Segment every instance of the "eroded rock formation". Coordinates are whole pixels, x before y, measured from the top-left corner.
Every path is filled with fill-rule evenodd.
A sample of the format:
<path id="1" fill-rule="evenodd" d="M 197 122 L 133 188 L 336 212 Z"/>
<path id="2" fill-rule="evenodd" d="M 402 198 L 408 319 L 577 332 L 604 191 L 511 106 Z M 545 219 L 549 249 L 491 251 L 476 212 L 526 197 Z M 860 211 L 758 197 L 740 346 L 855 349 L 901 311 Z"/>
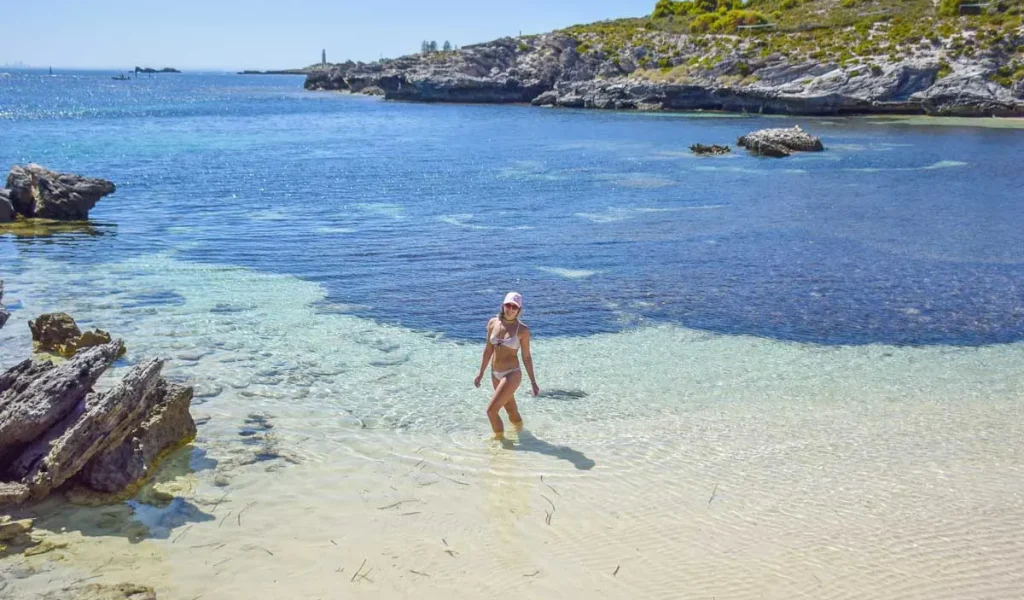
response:
<path id="1" fill-rule="evenodd" d="M 163 363 L 159 358 L 142 361 L 111 388 L 103 392 L 93 391 L 94 384 L 123 352 L 123 342 L 117 340 L 82 351 L 59 366 L 47 361 L 26 360 L 0 374 L 0 505 L 40 499 L 67 482 L 73 482 L 104 493 L 120 492 L 146 478 L 161 455 L 193 438 L 197 430 L 189 412 L 192 390 L 166 381 L 160 374 Z"/>
<path id="2" fill-rule="evenodd" d="M 772 157 L 783 157 L 790 156 L 793 152 L 822 151 L 824 147 L 820 139 L 803 131 L 797 124 L 791 128 L 777 128 L 760 130 L 740 137 L 737 142 L 738 146 L 746 148 L 754 154 Z"/>
<path id="3" fill-rule="evenodd" d="M 101 198 L 114 192 L 117 187 L 110 181 L 73 174 L 55 172 L 36 164 L 30 164 L 25 166 L 17 165 L 11 168 L 6 181 L 7 190 L 0 191 L 0 221 L 11 221 L 14 215 L 8 213 L 7 204 L 15 213 L 28 218 L 41 218 L 59 220 L 86 220 L 89 212 Z"/>

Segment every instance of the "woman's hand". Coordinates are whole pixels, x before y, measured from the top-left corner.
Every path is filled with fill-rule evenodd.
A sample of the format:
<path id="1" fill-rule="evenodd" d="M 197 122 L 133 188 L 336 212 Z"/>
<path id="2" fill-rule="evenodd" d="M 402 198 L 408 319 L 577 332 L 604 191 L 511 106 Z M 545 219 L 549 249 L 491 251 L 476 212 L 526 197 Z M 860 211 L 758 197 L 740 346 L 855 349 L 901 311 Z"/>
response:
<path id="1" fill-rule="evenodd" d="M 539 387 L 535 381 L 531 381 L 532 391 L 532 392 L 535 397 L 539 395 Z"/>
<path id="2" fill-rule="evenodd" d="M 478 388 L 480 387 L 482 378 L 482 374 L 479 374 L 475 377 L 474 382 L 474 386 Z"/>

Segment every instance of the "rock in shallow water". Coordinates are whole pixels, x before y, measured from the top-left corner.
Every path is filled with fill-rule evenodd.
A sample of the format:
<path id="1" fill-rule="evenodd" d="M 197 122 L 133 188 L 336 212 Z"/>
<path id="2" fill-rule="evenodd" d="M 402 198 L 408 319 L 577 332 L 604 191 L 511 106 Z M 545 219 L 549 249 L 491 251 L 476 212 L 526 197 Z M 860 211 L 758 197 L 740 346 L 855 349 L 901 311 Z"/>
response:
<path id="1" fill-rule="evenodd" d="M 110 334 L 101 330 L 82 332 L 72 317 L 64 313 L 49 313 L 42 315 L 33 321 L 29 321 L 33 341 L 37 350 L 54 353 L 69 359 L 82 349 L 106 344 L 111 342 Z M 123 346 L 120 354 L 124 354 Z"/>
<path id="2" fill-rule="evenodd" d="M 10 200 L 14 210 L 25 217 L 61 220 L 84 220 L 88 218 L 88 213 L 102 197 L 114 192 L 116 188 L 112 182 L 101 179 L 84 177 L 79 175 L 54 172 L 36 164 L 30 164 L 26 166 L 16 165 L 11 168 L 7 180 L 7 186 L 10 190 Z"/>
<path id="3" fill-rule="evenodd" d="M 688 147 L 695 155 L 724 155 L 730 153 L 731 151 L 730 147 L 715 144 L 709 145 L 699 144 L 695 144 Z"/>
<path id="4" fill-rule="evenodd" d="M 151 359 L 134 368 L 113 389 L 101 394 L 91 393 L 81 402 L 58 425 L 30 443 L 12 462 L 8 474 L 28 485 L 34 498 L 40 499 L 81 471 L 92 458 L 119 446 L 139 424 L 153 402 L 152 392 L 156 386 L 163 362 L 157 359 Z"/>
<path id="5" fill-rule="evenodd" d="M 94 490 L 112 493 L 122 490 L 134 483 L 145 479 L 162 454 L 192 440 L 196 434 L 196 425 L 189 412 L 192 395 L 192 388 L 180 386 L 160 379 L 154 390 L 154 402 L 144 421 L 119 445 L 93 459 L 81 473 L 82 482 Z"/>
<path id="6" fill-rule="evenodd" d="M 29 320 L 29 327 L 32 333 L 32 339 L 40 349 L 48 351 L 56 351 L 58 347 L 67 344 L 81 335 L 81 331 L 71 316 L 64 313 L 50 313 L 41 315 L 35 320 Z"/>
<path id="7" fill-rule="evenodd" d="M 189 412 L 192 389 L 169 383 L 159 375 L 164 361 L 152 359 L 142 362 L 105 393 L 91 392 L 93 384 L 123 350 L 122 342 L 117 341 L 85 351 L 62 365 L 26 360 L 0 375 L 0 466 L 0 505 L 40 499 L 72 478 L 103 493 L 119 492 L 147 478 L 161 455 L 192 439 L 197 431 Z"/>
<path id="8" fill-rule="evenodd" d="M 0 542 L 7 542 L 15 539 L 31 531 L 33 527 L 33 519 L 12 520 L 8 515 L 0 516 Z"/>
<path id="9" fill-rule="evenodd" d="M 739 138 L 737 142 L 738 146 L 746 148 L 757 155 L 775 157 L 784 157 L 789 156 L 796 151 L 823 151 L 824 148 L 820 139 L 803 131 L 797 124 L 791 128 L 765 129 L 753 132 Z"/>
<path id="10" fill-rule="evenodd" d="M 120 342 L 113 343 L 88 350 L 66 363 L 56 367 L 50 362 L 37 363 L 30 360 L 26 360 L 0 375 L 0 464 L 9 465 L 7 454 L 38 438 L 63 419 L 81 402 L 100 376 L 114 361 L 122 346 Z"/>

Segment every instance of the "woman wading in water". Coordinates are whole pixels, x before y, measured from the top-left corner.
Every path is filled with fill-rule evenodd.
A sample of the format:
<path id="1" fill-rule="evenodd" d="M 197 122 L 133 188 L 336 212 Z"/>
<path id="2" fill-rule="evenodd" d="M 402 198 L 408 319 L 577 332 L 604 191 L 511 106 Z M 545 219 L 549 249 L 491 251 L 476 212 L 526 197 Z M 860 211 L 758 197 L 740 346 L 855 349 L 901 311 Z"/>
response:
<path id="1" fill-rule="evenodd" d="M 494 391 L 486 412 L 497 440 L 504 437 L 504 426 L 498 411 L 504 407 L 513 426 L 517 431 L 522 429 L 522 419 L 513 395 L 523 380 L 518 358 L 518 350 L 522 347 L 523 363 L 531 382 L 533 396 L 540 394 L 534 373 L 530 345 L 530 328 L 519 320 L 523 301 L 521 294 L 510 291 L 505 297 L 501 311 L 497 316 L 490 319 L 487 326 L 487 339 L 479 371 L 474 381 L 474 386 L 479 387 L 488 362 L 491 361 L 491 379 Z"/>

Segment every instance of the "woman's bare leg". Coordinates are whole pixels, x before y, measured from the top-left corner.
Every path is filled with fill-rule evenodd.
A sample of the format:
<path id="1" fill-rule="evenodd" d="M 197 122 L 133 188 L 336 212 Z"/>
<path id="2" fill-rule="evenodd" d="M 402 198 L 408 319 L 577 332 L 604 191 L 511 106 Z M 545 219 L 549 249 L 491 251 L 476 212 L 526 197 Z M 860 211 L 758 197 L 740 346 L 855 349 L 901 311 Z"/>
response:
<path id="1" fill-rule="evenodd" d="M 514 395 L 504 406 L 504 407 L 512 425 L 516 431 L 521 431 L 523 427 L 523 419 L 519 412 L 517 404 Z"/>
<path id="2" fill-rule="evenodd" d="M 512 397 L 505 405 L 505 409 L 509 419 L 516 431 L 522 431 L 523 420 L 519 412 L 514 393 Z M 496 389 L 500 382 L 501 381 L 491 376 L 492 386 Z"/>
<path id="3" fill-rule="evenodd" d="M 494 387 L 495 391 L 487 408 L 487 415 L 492 427 L 492 429 L 496 437 L 502 437 L 504 432 L 504 426 L 499 414 L 500 409 L 513 399 L 515 391 L 521 383 L 522 377 L 521 371 L 508 374 L 496 383 Z"/>

